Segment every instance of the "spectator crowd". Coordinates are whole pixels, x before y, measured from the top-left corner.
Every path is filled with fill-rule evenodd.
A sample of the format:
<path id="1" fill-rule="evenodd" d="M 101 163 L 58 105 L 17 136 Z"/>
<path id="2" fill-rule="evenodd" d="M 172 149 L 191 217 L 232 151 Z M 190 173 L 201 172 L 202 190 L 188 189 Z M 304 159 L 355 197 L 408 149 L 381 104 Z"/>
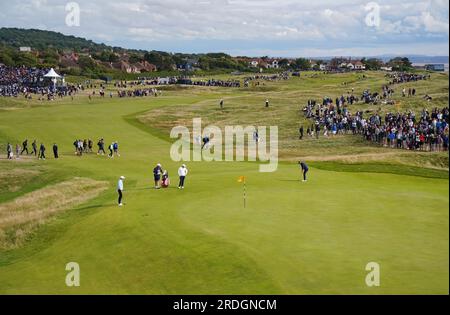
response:
<path id="1" fill-rule="evenodd" d="M 32 99 L 33 95 L 38 95 L 39 100 L 52 100 L 56 97 L 72 96 L 80 90 L 84 88 L 80 85 L 71 85 L 59 86 L 54 89 L 53 85 L 49 79 L 44 78 L 44 76 L 48 71 L 48 69 L 43 69 L 24 67 L 11 67 L 0 65 L 0 96 L 7 97 L 16 97 L 23 96 L 28 99 Z"/>
<path id="2" fill-rule="evenodd" d="M 322 131 L 324 136 L 343 134 L 359 134 L 366 140 L 387 147 L 412 150 L 435 151 L 446 151 L 449 147 L 449 108 L 434 108 L 431 110 L 423 109 L 418 117 L 413 111 L 402 113 L 387 113 L 383 115 L 369 110 L 365 112 L 359 111 L 353 114 L 349 110 L 344 99 L 338 99 L 335 104 L 330 98 L 325 98 L 319 104 L 314 100 L 309 100 L 307 104 L 303 109 L 305 117 L 310 119 L 314 122 L 307 129 L 307 136 L 318 138 Z M 303 138 L 304 131 L 303 126 L 300 129 L 300 138 Z"/>

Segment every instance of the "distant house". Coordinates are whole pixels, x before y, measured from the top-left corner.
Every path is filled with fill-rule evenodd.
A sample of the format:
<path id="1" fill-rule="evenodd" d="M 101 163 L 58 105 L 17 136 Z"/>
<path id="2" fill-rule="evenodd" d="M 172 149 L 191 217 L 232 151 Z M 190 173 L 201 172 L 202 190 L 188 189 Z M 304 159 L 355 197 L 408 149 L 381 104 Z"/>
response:
<path id="1" fill-rule="evenodd" d="M 194 65 L 192 63 L 185 61 L 187 62 L 185 62 L 181 64 L 177 65 L 177 69 L 181 71 L 192 71 L 194 69 Z"/>
<path id="2" fill-rule="evenodd" d="M 139 72 L 136 73 L 149 72 L 153 72 L 157 71 L 157 69 L 156 65 L 150 63 L 146 61 L 141 62 L 137 63 L 134 66 Z"/>
<path id="3" fill-rule="evenodd" d="M 391 72 L 392 71 L 392 67 L 390 66 L 384 66 L 380 67 L 380 70 L 385 71 Z"/>
<path id="4" fill-rule="evenodd" d="M 364 64 L 360 61 L 359 60 L 357 61 L 356 61 L 350 63 L 354 66 L 354 70 L 365 70 L 366 68 Z"/>
<path id="5" fill-rule="evenodd" d="M 268 59 L 260 63 L 260 66 L 265 65 L 265 68 L 270 69 L 279 69 L 279 60 L 277 59 Z"/>
<path id="6" fill-rule="evenodd" d="M 312 70 L 316 70 L 317 72 L 317 70 L 324 71 L 327 69 L 327 65 L 326 63 L 322 63 L 318 64 L 316 61 L 312 60 L 308 61 L 310 62 L 310 67 Z"/>
<path id="7" fill-rule="evenodd" d="M 184 60 L 180 64 L 176 65 L 176 69 L 183 71 L 193 71 L 197 69 L 199 65 L 199 60 L 195 58 L 188 58 Z"/>
<path id="8" fill-rule="evenodd" d="M 22 52 L 31 52 L 31 47 L 23 46 L 21 47 L 19 47 L 19 51 Z"/>
<path id="9" fill-rule="evenodd" d="M 112 67 L 119 70 L 123 72 L 130 73 L 138 73 L 136 68 L 131 65 L 127 62 L 123 60 L 119 61 L 119 62 L 112 64 Z"/>
<path id="10" fill-rule="evenodd" d="M 78 66 L 78 62 L 79 58 L 78 54 L 74 53 L 66 53 L 60 57 L 59 62 L 62 67 L 67 68 L 74 68 Z"/>
<path id="11" fill-rule="evenodd" d="M 249 63 L 251 67 L 257 68 L 259 65 L 260 61 L 256 59 L 252 60 L 249 62 Z"/>
<path id="12" fill-rule="evenodd" d="M 338 67 L 338 68 L 342 69 L 353 70 L 365 70 L 366 68 L 364 64 L 359 60 L 347 60 L 349 61 L 344 61 L 339 64 Z"/>
<path id="13" fill-rule="evenodd" d="M 137 63 L 131 64 L 126 61 L 122 60 L 120 61 L 115 63 L 111 63 L 111 67 L 115 69 L 119 70 L 123 72 L 136 74 L 149 72 L 153 72 L 157 71 L 157 66 L 146 61 L 139 62 Z"/>
<path id="14" fill-rule="evenodd" d="M 426 64 L 425 67 L 426 70 L 431 71 L 445 71 L 445 65 L 443 64 Z"/>

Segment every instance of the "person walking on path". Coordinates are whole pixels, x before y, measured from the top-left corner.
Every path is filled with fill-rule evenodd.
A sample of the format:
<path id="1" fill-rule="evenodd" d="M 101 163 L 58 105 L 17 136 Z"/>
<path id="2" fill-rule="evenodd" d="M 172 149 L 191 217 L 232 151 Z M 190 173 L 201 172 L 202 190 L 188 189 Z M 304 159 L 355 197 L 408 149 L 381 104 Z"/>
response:
<path id="1" fill-rule="evenodd" d="M 12 153 L 13 150 L 12 145 L 9 143 L 7 143 L 7 159 L 11 160 L 13 155 L 13 151 Z"/>
<path id="2" fill-rule="evenodd" d="M 54 158 L 57 159 L 59 158 L 58 151 L 58 147 L 56 143 L 54 143 L 53 148 Z"/>
<path id="3" fill-rule="evenodd" d="M 37 144 L 35 139 L 32 143 L 32 150 L 31 154 L 34 154 L 36 157 L 37 153 Z"/>
<path id="4" fill-rule="evenodd" d="M 113 144 L 113 146 L 114 154 L 119 157 L 120 157 L 119 151 L 117 150 L 119 150 L 118 143 L 116 140 Z"/>
<path id="5" fill-rule="evenodd" d="M 26 139 L 22 144 L 22 150 L 20 154 L 21 155 L 25 152 L 26 152 L 28 156 L 29 153 L 28 148 L 28 139 Z"/>
<path id="6" fill-rule="evenodd" d="M 98 148 L 97 156 L 98 155 L 102 155 L 106 154 L 106 153 L 104 149 L 104 140 L 103 138 L 99 140 L 97 144 Z"/>
<path id="7" fill-rule="evenodd" d="M 108 157 L 113 158 L 114 156 L 113 157 L 114 147 L 114 143 L 110 143 L 112 144 L 108 147 L 109 151 Z"/>
<path id="8" fill-rule="evenodd" d="M 40 160 L 43 159 L 41 160 L 45 160 L 45 151 L 46 149 L 43 143 L 41 143 L 39 151 L 39 156 L 38 156 Z"/>
<path id="9" fill-rule="evenodd" d="M 20 155 L 20 152 L 21 148 L 19 144 L 16 144 L 16 159 L 19 159 Z"/>
<path id="10" fill-rule="evenodd" d="M 185 164 L 183 164 L 178 170 L 179 180 L 179 184 L 178 189 L 184 189 L 184 187 L 185 179 L 188 173 L 188 169 L 187 169 Z"/>
<path id="11" fill-rule="evenodd" d="M 119 180 L 118 181 L 117 187 L 118 197 L 118 206 L 123 206 L 122 202 L 123 196 L 124 185 L 123 180 L 124 182 L 125 178 L 124 176 L 120 176 Z"/>

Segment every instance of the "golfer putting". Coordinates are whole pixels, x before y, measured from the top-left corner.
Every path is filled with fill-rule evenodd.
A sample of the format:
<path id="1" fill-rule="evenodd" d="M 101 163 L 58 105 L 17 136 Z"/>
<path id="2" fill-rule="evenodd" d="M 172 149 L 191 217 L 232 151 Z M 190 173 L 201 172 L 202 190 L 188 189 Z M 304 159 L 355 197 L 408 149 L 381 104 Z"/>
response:
<path id="1" fill-rule="evenodd" d="M 125 177 L 124 176 L 120 176 L 117 186 L 118 198 L 118 206 L 123 206 L 122 202 L 123 194 L 124 185 L 123 182 L 125 179 Z"/>
<path id="2" fill-rule="evenodd" d="M 309 170 L 309 169 L 306 163 L 302 161 L 297 162 L 299 163 L 302 173 L 303 177 L 303 182 L 306 182 L 307 180 L 307 174 Z"/>

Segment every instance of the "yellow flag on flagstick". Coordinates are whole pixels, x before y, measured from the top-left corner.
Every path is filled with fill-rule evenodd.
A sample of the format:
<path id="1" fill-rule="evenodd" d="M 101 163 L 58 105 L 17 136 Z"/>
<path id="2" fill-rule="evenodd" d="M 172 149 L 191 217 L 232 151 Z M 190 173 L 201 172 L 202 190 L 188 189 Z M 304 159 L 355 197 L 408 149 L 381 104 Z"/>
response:
<path id="1" fill-rule="evenodd" d="M 241 176 L 238 178 L 238 182 L 241 183 L 245 183 L 246 177 L 245 176 Z"/>

